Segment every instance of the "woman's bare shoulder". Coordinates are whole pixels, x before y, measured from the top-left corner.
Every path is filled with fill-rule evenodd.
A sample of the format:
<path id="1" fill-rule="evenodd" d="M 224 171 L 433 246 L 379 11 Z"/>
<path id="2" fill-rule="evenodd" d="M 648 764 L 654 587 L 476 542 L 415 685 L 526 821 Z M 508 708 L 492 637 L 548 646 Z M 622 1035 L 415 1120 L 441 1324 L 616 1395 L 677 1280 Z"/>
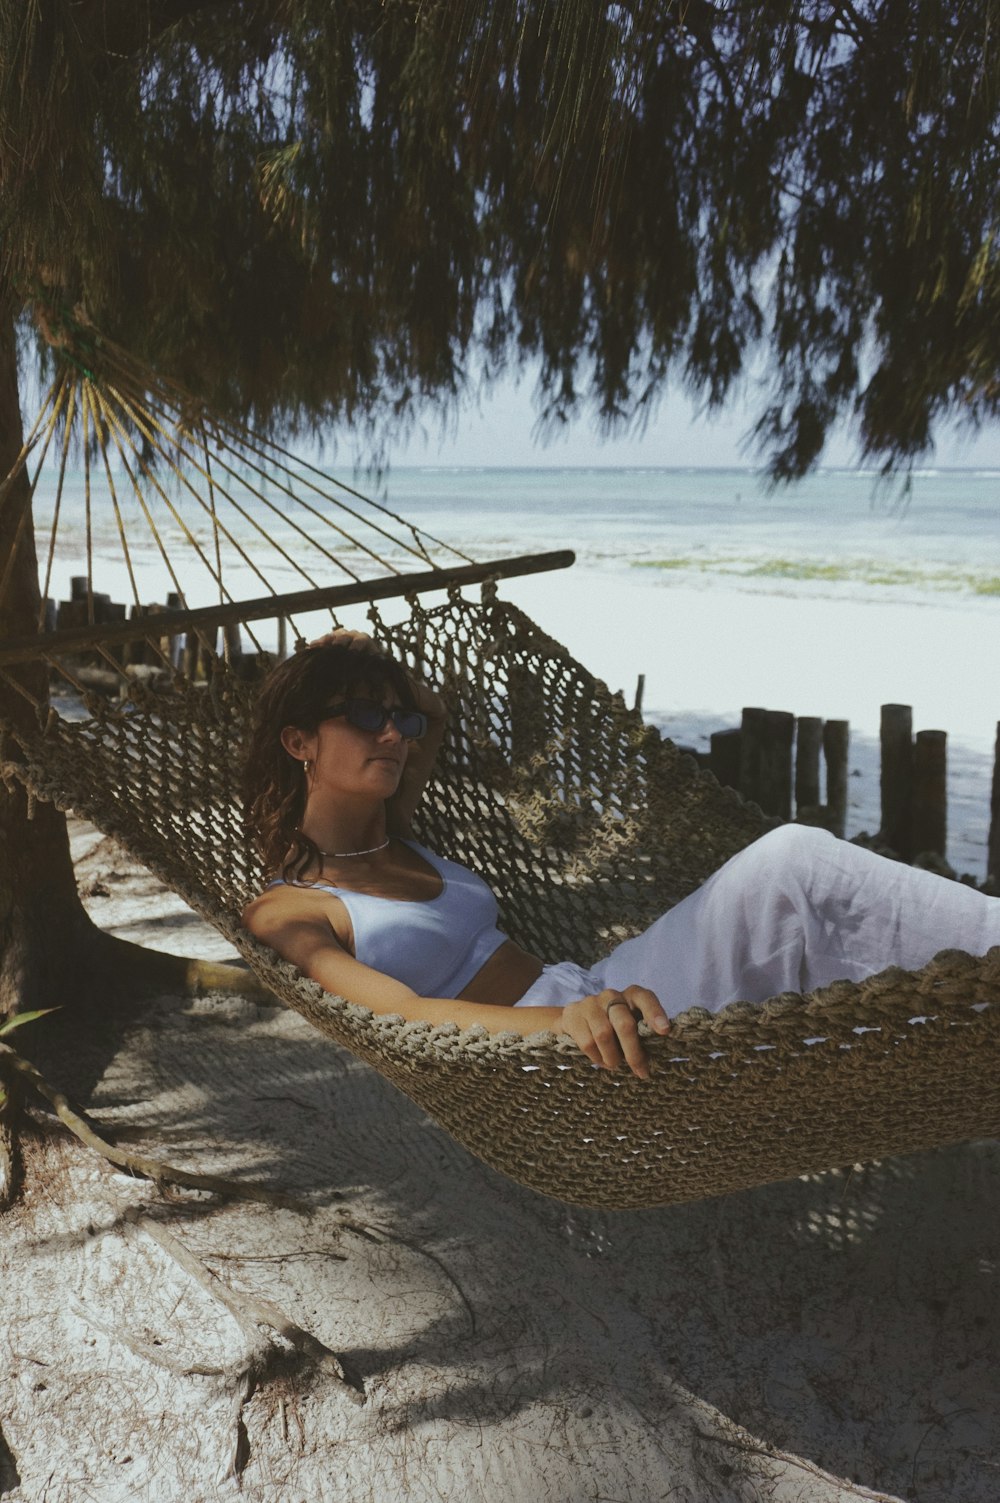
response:
<path id="1" fill-rule="evenodd" d="M 292 924 L 312 927 L 329 937 L 332 929 L 331 910 L 340 907 L 339 900 L 327 890 L 314 888 L 308 883 L 297 884 L 276 881 L 247 903 L 242 912 L 243 926 L 259 938 L 268 939 L 278 930 Z"/>

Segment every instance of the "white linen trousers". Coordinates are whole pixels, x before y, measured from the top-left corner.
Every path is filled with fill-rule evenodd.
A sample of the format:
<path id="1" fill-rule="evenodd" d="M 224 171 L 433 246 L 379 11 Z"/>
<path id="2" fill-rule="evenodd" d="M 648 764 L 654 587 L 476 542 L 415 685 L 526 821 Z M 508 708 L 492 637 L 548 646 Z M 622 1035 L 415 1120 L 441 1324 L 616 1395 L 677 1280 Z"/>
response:
<path id="1" fill-rule="evenodd" d="M 567 961 L 548 966 L 515 1006 L 561 1005 L 604 990 L 639 985 L 654 991 L 669 1016 L 696 1005 L 714 1012 L 735 999 L 759 1002 L 784 991 L 807 992 L 838 979 L 859 980 L 891 965 L 917 970 L 942 949 L 959 949 L 977 955 L 1000 943 L 1000 902 L 967 886 L 885 858 L 812 827 L 785 824 L 738 853 L 701 886 L 638 935 L 621 943 L 589 970 Z"/>

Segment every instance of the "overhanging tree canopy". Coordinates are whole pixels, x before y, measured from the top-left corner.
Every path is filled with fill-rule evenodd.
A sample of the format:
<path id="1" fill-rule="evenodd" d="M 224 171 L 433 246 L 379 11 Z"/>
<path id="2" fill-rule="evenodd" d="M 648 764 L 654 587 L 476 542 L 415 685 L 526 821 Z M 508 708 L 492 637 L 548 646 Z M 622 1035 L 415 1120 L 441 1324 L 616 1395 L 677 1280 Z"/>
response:
<path id="1" fill-rule="evenodd" d="M 48 325 L 77 304 L 122 344 L 222 407 L 264 420 L 371 419 L 383 434 L 430 398 L 452 399 L 476 368 L 540 360 L 542 409 L 552 422 L 591 402 L 606 424 L 640 422 L 671 378 L 715 405 L 764 357 L 758 432 L 776 476 L 796 476 L 815 462 L 834 419 L 855 416 L 866 452 L 896 463 L 924 450 L 936 419 L 959 412 L 974 422 L 995 415 L 1000 397 L 1000 275 L 996 250 L 1000 7 L 993 0 L 710 4 L 702 0 L 644 0 L 601 6 L 564 0 L 352 0 L 144 0 L 3 0 L 0 39 L 1 275 Z"/>

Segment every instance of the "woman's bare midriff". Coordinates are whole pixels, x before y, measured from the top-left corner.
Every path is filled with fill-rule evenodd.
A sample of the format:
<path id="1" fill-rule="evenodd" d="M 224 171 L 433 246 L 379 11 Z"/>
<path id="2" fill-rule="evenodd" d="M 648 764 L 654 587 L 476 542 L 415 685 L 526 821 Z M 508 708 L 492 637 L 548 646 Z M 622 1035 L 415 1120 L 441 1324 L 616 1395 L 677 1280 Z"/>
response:
<path id="1" fill-rule="evenodd" d="M 506 940 L 494 953 L 460 993 L 459 1000 L 477 1003 L 513 1006 L 537 979 L 542 972 L 543 963 L 510 940 Z"/>

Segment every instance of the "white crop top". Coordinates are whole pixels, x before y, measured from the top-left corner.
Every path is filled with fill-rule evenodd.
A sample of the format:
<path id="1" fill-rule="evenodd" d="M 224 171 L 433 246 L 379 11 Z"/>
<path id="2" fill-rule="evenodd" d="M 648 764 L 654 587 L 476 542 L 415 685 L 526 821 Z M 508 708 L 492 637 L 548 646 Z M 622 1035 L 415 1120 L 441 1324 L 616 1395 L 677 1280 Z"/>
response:
<path id="1" fill-rule="evenodd" d="M 497 903 L 488 885 L 468 868 L 439 856 L 410 839 L 403 841 L 441 875 L 443 889 L 435 898 L 415 901 L 397 900 L 353 891 L 322 882 L 295 884 L 331 892 L 342 901 L 351 919 L 356 959 L 375 970 L 399 980 L 423 997 L 455 998 L 508 937 L 497 926 Z M 277 878 L 269 886 L 281 884 L 285 879 Z"/>

